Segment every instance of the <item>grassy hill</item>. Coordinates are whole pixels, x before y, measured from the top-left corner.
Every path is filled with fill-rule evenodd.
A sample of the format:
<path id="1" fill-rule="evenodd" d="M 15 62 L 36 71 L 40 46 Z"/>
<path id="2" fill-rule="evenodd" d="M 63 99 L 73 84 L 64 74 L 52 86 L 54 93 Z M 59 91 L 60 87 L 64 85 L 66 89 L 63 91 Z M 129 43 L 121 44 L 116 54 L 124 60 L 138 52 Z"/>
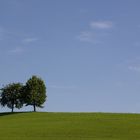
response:
<path id="1" fill-rule="evenodd" d="M 7 113 L 1 113 L 0 116 L 0 139 L 3 140 L 140 140 L 140 115 L 138 114 L 124 114 L 102 113 L 17 113 L 13 114 Z"/>

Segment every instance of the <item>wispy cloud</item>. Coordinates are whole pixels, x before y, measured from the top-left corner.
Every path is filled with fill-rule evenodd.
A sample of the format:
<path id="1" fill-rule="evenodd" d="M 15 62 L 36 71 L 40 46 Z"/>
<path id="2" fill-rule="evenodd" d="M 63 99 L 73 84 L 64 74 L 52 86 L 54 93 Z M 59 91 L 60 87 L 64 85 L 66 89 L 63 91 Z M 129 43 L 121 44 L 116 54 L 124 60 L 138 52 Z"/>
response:
<path id="1" fill-rule="evenodd" d="M 11 30 L 6 28 L 2 26 L 0 26 L 0 43 L 2 43 L 2 47 L 5 48 L 6 48 L 6 54 L 11 55 L 11 54 L 13 55 L 17 55 L 21 54 L 20 55 L 27 52 L 28 50 L 28 48 L 27 48 L 30 43 L 33 43 L 39 40 L 39 38 L 38 37 L 34 37 L 36 36 L 29 33 L 26 33 L 22 31 Z M 11 46 L 10 49 L 8 45 L 7 45 L 7 41 L 8 39 L 8 44 L 11 44 L 9 45 Z"/>
<path id="2" fill-rule="evenodd" d="M 140 72 L 140 57 L 139 56 L 135 56 L 135 57 L 127 59 L 123 61 L 122 60 L 120 64 L 117 64 L 117 68 L 118 66 L 121 70 L 125 70 L 133 72 Z"/>
<path id="3" fill-rule="evenodd" d="M 101 42 L 97 40 L 96 37 L 97 36 L 93 36 L 95 35 L 91 32 L 89 31 L 84 31 L 80 33 L 77 37 L 77 39 L 81 40 L 80 41 L 93 43 L 96 44 L 100 43 Z"/>
<path id="4" fill-rule="evenodd" d="M 88 27 L 89 29 L 85 31 L 81 31 L 77 37 L 76 38 L 81 41 L 86 42 L 97 44 L 102 42 L 103 39 L 105 39 L 105 37 L 109 35 L 108 29 L 114 28 L 113 27 L 113 22 L 109 21 L 103 21 L 101 22 L 97 21 L 93 21 L 89 23 Z"/>
<path id="5" fill-rule="evenodd" d="M 93 21 L 90 23 L 90 27 L 93 29 L 109 29 L 113 27 L 113 23 L 110 21 Z"/>
<path id="6" fill-rule="evenodd" d="M 140 72 L 140 66 L 128 66 L 128 69 L 133 71 Z"/>
<path id="7" fill-rule="evenodd" d="M 34 42 L 38 40 L 38 38 L 27 38 L 23 39 L 23 42 L 26 43 L 30 43 Z"/>
<path id="8" fill-rule="evenodd" d="M 48 88 L 59 89 L 74 89 L 76 87 L 74 86 L 67 86 L 55 85 L 49 85 Z"/>
<path id="9" fill-rule="evenodd" d="M 90 42 L 92 41 L 92 36 L 91 32 L 85 31 L 84 31 L 80 33 L 81 34 L 76 37 L 81 41 L 85 41 Z"/>
<path id="10" fill-rule="evenodd" d="M 22 47 L 19 47 L 9 50 L 9 54 L 20 54 L 25 51 L 23 49 Z"/>

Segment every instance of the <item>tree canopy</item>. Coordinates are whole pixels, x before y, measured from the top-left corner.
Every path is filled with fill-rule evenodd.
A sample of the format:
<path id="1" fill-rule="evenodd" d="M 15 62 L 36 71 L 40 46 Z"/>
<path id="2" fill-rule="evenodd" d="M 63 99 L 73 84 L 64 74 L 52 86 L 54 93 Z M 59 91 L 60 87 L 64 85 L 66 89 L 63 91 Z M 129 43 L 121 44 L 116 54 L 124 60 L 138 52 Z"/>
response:
<path id="1" fill-rule="evenodd" d="M 11 109 L 12 109 L 12 113 L 14 109 L 14 108 L 18 108 L 19 109 L 23 106 L 22 91 L 23 85 L 20 83 L 12 83 L 10 84 L 9 84 L 5 86 L 1 89 L 1 96 L 0 103 L 3 107 L 6 106 Z"/>
<path id="2" fill-rule="evenodd" d="M 34 109 L 34 111 L 36 111 L 36 107 L 43 107 L 42 105 L 46 100 L 46 87 L 44 81 L 40 78 L 36 76 L 32 76 L 26 83 L 24 90 L 25 100 L 26 105 L 29 106 L 27 105 L 32 105 Z"/>
<path id="3" fill-rule="evenodd" d="M 29 79 L 27 81 L 25 85 L 24 85 L 20 83 L 11 83 L 4 86 L 0 89 L 0 102 L 1 106 L 5 107 L 6 106 L 11 109 L 12 109 L 12 113 L 14 110 L 14 108 L 16 108 L 20 109 L 25 104 L 26 106 L 31 105 L 33 106 L 34 111 L 36 111 L 36 107 L 38 107 L 42 108 L 44 106 L 42 106 L 46 100 L 47 97 L 46 92 L 46 87 L 44 81 L 40 78 L 34 75 Z"/>

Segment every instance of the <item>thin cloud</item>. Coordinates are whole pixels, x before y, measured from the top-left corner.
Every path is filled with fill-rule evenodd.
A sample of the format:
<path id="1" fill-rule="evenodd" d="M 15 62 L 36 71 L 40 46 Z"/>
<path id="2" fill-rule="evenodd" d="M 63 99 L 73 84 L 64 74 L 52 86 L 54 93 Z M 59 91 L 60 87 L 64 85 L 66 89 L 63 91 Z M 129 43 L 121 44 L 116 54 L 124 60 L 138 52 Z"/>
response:
<path id="1" fill-rule="evenodd" d="M 83 42 L 87 42 L 96 44 L 100 43 L 97 39 L 97 38 L 92 32 L 88 31 L 84 31 L 80 33 L 77 37 L 77 39 L 78 39 Z"/>
<path id="2" fill-rule="evenodd" d="M 34 42 L 38 40 L 38 38 L 27 38 L 22 40 L 24 41 L 22 42 L 26 43 L 30 43 Z"/>
<path id="3" fill-rule="evenodd" d="M 113 23 L 110 21 L 100 21 L 102 22 L 98 21 L 94 21 L 90 23 L 90 27 L 93 29 L 109 29 L 113 27 Z"/>
<path id="4" fill-rule="evenodd" d="M 48 88 L 59 89 L 74 89 L 76 87 L 74 86 L 63 86 L 55 85 L 51 85 L 49 86 L 48 87 Z"/>
<path id="5" fill-rule="evenodd" d="M 82 31 L 84 32 L 81 32 L 79 36 L 76 37 L 81 41 L 85 41 L 90 42 L 92 41 L 92 36 L 91 32 L 86 31 Z"/>
<path id="6" fill-rule="evenodd" d="M 128 71 L 135 72 L 140 72 L 140 57 L 138 56 L 136 56 L 136 57 L 128 59 L 127 59 L 123 61 L 119 64 L 117 66 L 122 69 L 124 69 Z"/>
<path id="7" fill-rule="evenodd" d="M 86 42 L 94 44 L 102 44 L 105 38 L 106 40 L 110 34 L 107 32 L 100 32 L 94 31 L 90 30 L 92 31 L 84 31 L 79 34 L 76 38 L 82 42 Z"/>
<path id="8" fill-rule="evenodd" d="M 14 31 L 9 31 L 9 30 L 5 28 L 0 26 L 0 40 L 2 40 L 6 42 L 7 42 L 8 39 L 10 43 L 11 39 L 13 43 L 14 40 L 19 40 L 19 39 L 21 35 L 22 34 L 18 34 Z"/>
<path id="9" fill-rule="evenodd" d="M 19 47 L 15 48 L 9 51 L 9 54 L 20 54 L 24 51 L 23 48 Z"/>
<path id="10" fill-rule="evenodd" d="M 132 71 L 140 72 L 140 66 L 129 66 L 128 69 Z"/>
<path id="11" fill-rule="evenodd" d="M 86 42 L 97 44 L 101 43 L 106 37 L 107 36 L 109 35 L 108 29 L 114 28 L 113 27 L 113 22 L 109 21 L 101 21 L 103 22 L 95 21 L 91 21 L 93 22 L 89 23 L 89 30 L 85 31 L 83 31 L 80 33 L 79 34 L 76 38 L 81 41 Z"/>

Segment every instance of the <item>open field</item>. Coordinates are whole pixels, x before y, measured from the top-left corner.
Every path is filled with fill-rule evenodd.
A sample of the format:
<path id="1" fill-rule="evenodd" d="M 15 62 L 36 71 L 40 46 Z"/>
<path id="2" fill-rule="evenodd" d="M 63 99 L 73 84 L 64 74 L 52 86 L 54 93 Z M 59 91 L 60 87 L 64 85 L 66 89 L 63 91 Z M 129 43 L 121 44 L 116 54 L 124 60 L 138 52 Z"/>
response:
<path id="1" fill-rule="evenodd" d="M 102 113 L 17 113 L 13 114 L 1 113 L 0 116 L 0 139 L 3 140 L 140 140 L 140 115 L 138 114 L 124 114 Z"/>

